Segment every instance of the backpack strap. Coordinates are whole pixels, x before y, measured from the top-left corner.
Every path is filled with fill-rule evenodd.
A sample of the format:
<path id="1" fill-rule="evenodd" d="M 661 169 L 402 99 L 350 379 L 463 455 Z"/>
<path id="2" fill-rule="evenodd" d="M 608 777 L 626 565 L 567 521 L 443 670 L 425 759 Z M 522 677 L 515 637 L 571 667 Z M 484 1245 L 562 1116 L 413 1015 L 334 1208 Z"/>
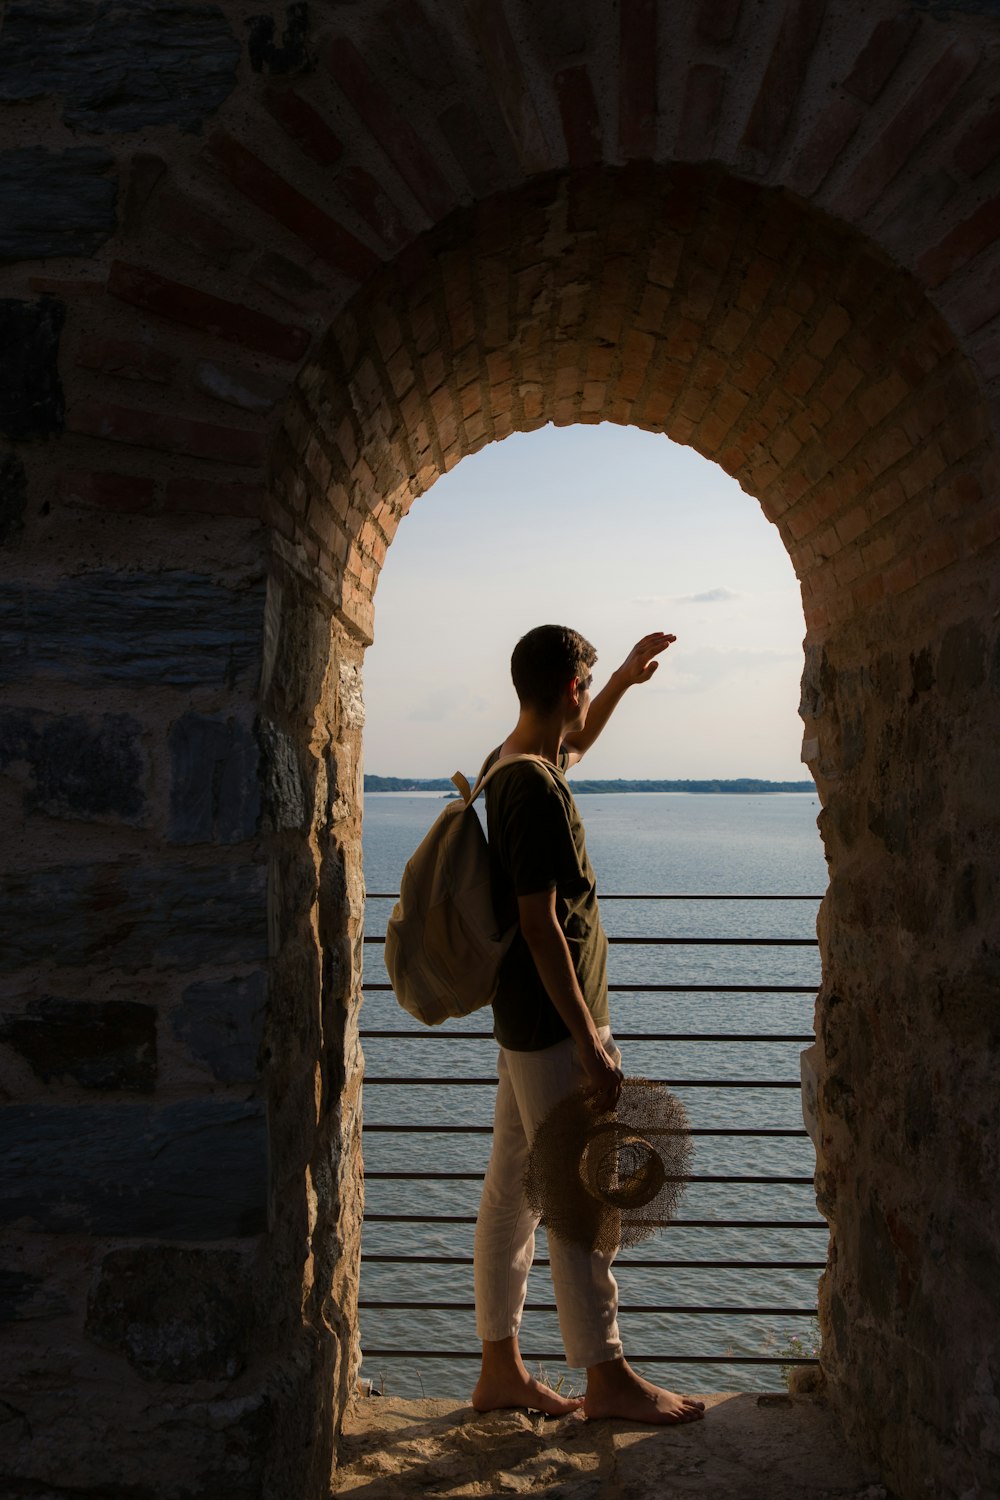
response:
<path id="1" fill-rule="evenodd" d="M 474 786 L 470 788 L 468 780 L 461 772 L 455 772 L 451 779 L 463 798 L 466 806 L 470 806 L 497 770 L 504 766 L 520 761 L 537 763 L 545 768 L 551 774 L 551 763 L 541 756 L 529 754 L 517 754 L 501 757 L 487 771 L 485 761 Z"/>

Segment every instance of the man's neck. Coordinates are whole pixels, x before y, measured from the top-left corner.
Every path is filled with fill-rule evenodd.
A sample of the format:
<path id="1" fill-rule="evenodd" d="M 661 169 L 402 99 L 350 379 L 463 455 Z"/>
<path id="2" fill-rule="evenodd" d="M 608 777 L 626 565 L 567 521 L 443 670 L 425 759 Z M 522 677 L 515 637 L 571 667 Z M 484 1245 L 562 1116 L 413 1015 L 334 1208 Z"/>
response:
<path id="1" fill-rule="evenodd" d="M 501 747 L 501 755 L 528 754 L 538 755 L 558 766 L 558 758 L 564 735 L 568 726 L 561 712 L 548 716 L 543 716 L 523 708 L 517 723 Z"/>

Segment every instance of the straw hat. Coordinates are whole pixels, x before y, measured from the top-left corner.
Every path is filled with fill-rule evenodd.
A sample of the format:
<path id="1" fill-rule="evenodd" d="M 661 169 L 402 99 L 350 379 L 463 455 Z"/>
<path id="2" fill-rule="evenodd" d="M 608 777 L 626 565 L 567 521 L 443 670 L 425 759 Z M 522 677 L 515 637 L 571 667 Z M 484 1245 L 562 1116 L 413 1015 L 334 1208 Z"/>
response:
<path id="1" fill-rule="evenodd" d="M 596 1113 L 581 1089 L 558 1102 L 537 1128 L 523 1183 L 527 1200 L 552 1235 L 605 1254 L 644 1240 L 675 1214 L 690 1168 L 692 1151 L 687 1116 L 679 1100 L 662 1085 L 643 1078 L 625 1079 L 619 1103 L 614 1111 Z"/>

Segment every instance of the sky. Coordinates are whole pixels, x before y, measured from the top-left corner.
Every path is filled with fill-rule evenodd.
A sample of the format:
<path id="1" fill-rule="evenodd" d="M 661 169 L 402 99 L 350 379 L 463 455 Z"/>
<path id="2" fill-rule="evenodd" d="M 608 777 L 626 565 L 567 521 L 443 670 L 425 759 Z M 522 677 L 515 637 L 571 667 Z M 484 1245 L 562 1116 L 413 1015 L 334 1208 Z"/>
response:
<path id="1" fill-rule="evenodd" d="M 578 629 L 598 649 L 594 692 L 640 637 L 656 629 L 677 635 L 650 682 L 631 689 L 576 773 L 595 778 L 809 778 L 799 761 L 802 727 L 797 713 L 804 627 L 798 584 L 780 538 L 759 507 L 721 468 L 661 435 L 605 423 L 518 433 L 467 458 L 416 501 L 390 547 L 375 596 L 375 640 L 365 657 L 365 771 L 379 775 L 437 777 L 476 770 L 489 751 L 504 739 L 518 716 L 508 663 L 516 639 L 539 623 L 561 623 Z"/>

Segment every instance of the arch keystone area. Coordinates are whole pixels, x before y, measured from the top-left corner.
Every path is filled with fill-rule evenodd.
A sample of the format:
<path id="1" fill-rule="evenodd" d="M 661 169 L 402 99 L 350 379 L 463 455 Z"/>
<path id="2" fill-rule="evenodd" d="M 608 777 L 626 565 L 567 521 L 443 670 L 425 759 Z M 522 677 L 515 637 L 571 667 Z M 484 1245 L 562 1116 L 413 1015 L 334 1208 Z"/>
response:
<path id="1" fill-rule="evenodd" d="M 800 580 L 806 621 L 803 755 L 818 784 L 831 883 L 819 919 L 824 969 L 803 1091 L 831 1243 L 820 1299 L 825 1385 L 850 1440 L 901 1497 L 998 1490 L 995 1404 L 997 815 L 998 265 L 997 24 L 983 5 L 703 3 L 582 8 L 405 0 L 340 6 L 55 2 L 47 12 L 10 0 L 0 28 L 0 811 L 7 837 L 0 1003 L 5 1408 L 3 1474 L 13 1494 L 324 1496 L 358 1362 L 357 1273 L 360 1234 L 362 665 L 380 572 L 400 519 L 441 474 L 487 443 L 549 422 L 627 422 L 692 445 L 734 475 L 777 527 Z M 627 554 L 627 515 L 608 517 Z"/>

